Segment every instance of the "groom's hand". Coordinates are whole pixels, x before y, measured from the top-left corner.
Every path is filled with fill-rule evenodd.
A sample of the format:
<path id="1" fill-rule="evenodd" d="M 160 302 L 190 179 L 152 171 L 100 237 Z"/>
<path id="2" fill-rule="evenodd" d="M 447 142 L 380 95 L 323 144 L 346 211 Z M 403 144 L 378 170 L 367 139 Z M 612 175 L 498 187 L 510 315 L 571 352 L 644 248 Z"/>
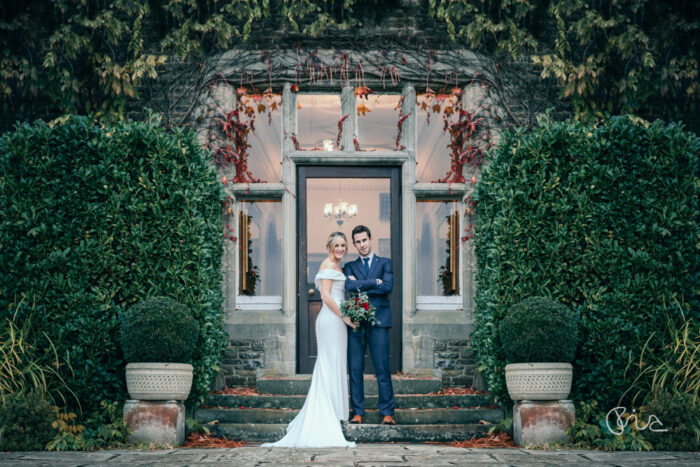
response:
<path id="1" fill-rule="evenodd" d="M 351 275 L 347 277 L 349 278 L 349 279 L 354 281 L 358 279 L 355 278 L 355 276 Z"/>

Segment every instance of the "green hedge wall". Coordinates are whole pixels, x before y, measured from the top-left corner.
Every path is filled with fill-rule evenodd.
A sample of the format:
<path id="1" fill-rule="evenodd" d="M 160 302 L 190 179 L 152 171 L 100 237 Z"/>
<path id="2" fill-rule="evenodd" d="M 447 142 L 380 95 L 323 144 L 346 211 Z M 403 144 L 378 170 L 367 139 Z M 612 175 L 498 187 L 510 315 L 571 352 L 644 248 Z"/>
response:
<path id="1" fill-rule="evenodd" d="M 55 127 L 42 122 L 20 126 L 0 138 L 0 313 L 11 315 L 20 307 L 19 316 L 33 312 L 62 354 L 67 354 L 75 374 L 63 374 L 87 412 L 98 409 L 100 400 L 117 400 L 125 397 L 124 364 L 117 338 L 120 314 L 141 298 L 157 295 L 169 296 L 190 308 L 201 329 L 193 361 L 195 376 L 191 398 L 198 398 L 206 391 L 223 350 L 222 300 L 220 267 L 222 252 L 221 202 L 224 196 L 212 168 L 206 163 L 193 132 L 177 129 L 167 132 L 161 128 L 159 116 L 150 115 L 145 123 L 127 122 L 107 127 L 87 117 L 71 117 Z"/>
<path id="2" fill-rule="evenodd" d="M 504 380 L 504 361 L 496 329 L 509 306 L 531 296 L 548 296 L 572 308 L 580 317 L 579 343 L 575 360 L 573 397 L 580 400 L 598 400 L 602 406 L 612 408 L 636 376 L 625 372 L 629 359 L 638 360 L 642 345 L 654 330 L 664 329 L 665 312 L 681 319 L 677 306 L 698 317 L 700 273 L 698 249 L 698 155 L 700 139 L 678 126 L 656 122 L 645 127 L 624 116 L 610 118 L 590 127 L 576 122 L 550 123 L 544 117 L 533 131 L 521 129 L 506 132 L 476 190 L 478 213 L 475 248 L 478 262 L 474 344 L 478 358 L 492 391 L 502 402 L 508 401 Z"/>

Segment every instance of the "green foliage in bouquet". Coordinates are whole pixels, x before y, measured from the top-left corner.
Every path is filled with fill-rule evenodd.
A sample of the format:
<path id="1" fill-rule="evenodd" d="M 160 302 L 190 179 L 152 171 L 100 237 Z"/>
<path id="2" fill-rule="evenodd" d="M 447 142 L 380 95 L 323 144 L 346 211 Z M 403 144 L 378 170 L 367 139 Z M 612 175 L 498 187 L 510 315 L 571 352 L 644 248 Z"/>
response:
<path id="1" fill-rule="evenodd" d="M 100 401 L 126 399 L 123 355 L 118 342 L 119 315 L 140 300 L 150 296 L 170 296 L 189 309 L 202 330 L 192 358 L 194 374 L 191 402 L 206 393 L 222 356 L 225 341 L 220 270 L 223 247 L 221 208 L 223 193 L 215 173 L 204 156 L 194 132 L 181 129 L 164 130 L 157 114 L 142 122 L 127 121 L 108 126 L 91 118 L 72 116 L 55 125 L 42 122 L 20 126 L 0 138 L 0 252 L 0 312 L 4 318 L 16 315 L 15 325 L 21 330 L 30 315 L 42 318 L 32 323 L 35 336 L 46 334 L 47 338 L 36 342 L 38 355 L 53 355 L 51 341 L 59 358 L 69 362 L 73 372 L 66 366 L 57 369 L 79 399 L 85 416 L 101 410 Z M 65 409 L 79 411 L 76 403 Z"/>
<path id="2" fill-rule="evenodd" d="M 476 226 L 477 286 L 473 346 L 491 392 L 500 400 L 508 400 L 504 379 L 505 360 L 498 337 L 498 327 L 512 305 L 530 296 L 547 296 L 570 307 L 579 318 L 579 344 L 574 362 L 572 398 L 578 401 L 598 401 L 601 407 L 633 406 L 630 399 L 636 391 L 628 391 L 627 400 L 618 401 L 636 378 L 634 372 L 625 372 L 629 362 L 639 361 L 644 346 L 648 355 L 657 354 L 668 344 L 661 331 L 667 327 L 667 307 L 677 302 L 688 320 L 700 319 L 700 299 L 697 293 L 700 274 L 697 240 L 700 236 L 698 183 L 700 139 L 679 125 L 657 122 L 646 124 L 626 116 L 611 117 L 593 126 L 575 122 L 550 122 L 545 114 L 533 130 L 517 129 L 505 132 L 474 193 L 479 213 Z M 672 314 L 676 327 L 681 328 L 685 318 L 679 313 Z"/>
<path id="3" fill-rule="evenodd" d="M 340 308 L 343 316 L 348 316 L 354 323 L 362 323 L 367 322 L 371 325 L 381 324 L 376 318 L 375 313 L 376 309 L 370 302 L 366 293 L 360 292 L 356 292 L 351 294 L 350 298 L 341 302 Z M 352 330 L 356 333 L 360 328 L 360 327 L 359 325 Z"/>
<path id="4" fill-rule="evenodd" d="M 153 297 L 141 301 L 131 307 L 124 315 L 121 326 L 120 341 L 124 353 L 124 357 L 127 362 L 159 362 L 188 363 L 199 340 L 199 326 L 185 306 L 168 297 Z"/>

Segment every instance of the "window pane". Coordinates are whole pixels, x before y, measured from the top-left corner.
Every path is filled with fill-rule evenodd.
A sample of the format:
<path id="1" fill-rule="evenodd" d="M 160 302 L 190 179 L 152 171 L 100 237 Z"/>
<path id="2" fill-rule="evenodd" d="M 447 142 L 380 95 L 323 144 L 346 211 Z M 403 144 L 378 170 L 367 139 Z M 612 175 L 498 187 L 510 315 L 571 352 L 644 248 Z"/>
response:
<path id="1" fill-rule="evenodd" d="M 281 296 L 281 276 L 282 272 L 281 257 L 281 228 L 280 221 L 282 217 L 281 202 L 276 200 L 263 201 L 239 201 L 238 223 L 239 265 L 238 271 L 239 279 L 238 290 L 240 295 L 261 296 Z"/>
<path id="2" fill-rule="evenodd" d="M 370 94 L 367 99 L 357 98 L 358 141 L 362 150 L 378 149 L 383 150 L 394 150 L 396 137 L 398 132 L 398 120 L 399 122 L 401 95 L 378 95 Z"/>
<path id="3" fill-rule="evenodd" d="M 340 150 L 335 146 L 338 134 L 338 123 L 341 118 L 341 101 L 339 95 L 326 95 L 298 94 L 297 99 L 297 139 L 301 149 L 316 150 Z"/>
<path id="4" fill-rule="evenodd" d="M 417 263 L 419 267 L 419 273 L 417 279 L 417 295 L 424 296 L 438 296 L 459 295 L 460 246 L 459 227 L 459 203 L 455 200 L 445 201 L 419 200 L 416 205 L 417 245 Z"/>
<path id="5" fill-rule="evenodd" d="M 248 155 L 248 168 L 254 178 L 270 182 L 279 182 L 281 178 L 282 112 L 280 95 L 272 95 L 271 97 L 263 99 L 259 102 L 254 101 L 250 104 L 256 111 L 253 123 L 255 129 L 248 134 Z M 248 100 L 251 96 L 246 96 Z"/>
<path id="6" fill-rule="evenodd" d="M 445 131 L 445 110 L 451 111 L 457 98 L 453 96 L 447 96 L 439 103 L 436 98 L 427 98 L 423 95 L 418 95 L 416 104 L 417 118 L 417 182 L 432 182 L 444 178 L 451 167 L 450 148 L 451 139 L 449 131 Z M 450 123 L 457 118 L 448 113 Z"/>

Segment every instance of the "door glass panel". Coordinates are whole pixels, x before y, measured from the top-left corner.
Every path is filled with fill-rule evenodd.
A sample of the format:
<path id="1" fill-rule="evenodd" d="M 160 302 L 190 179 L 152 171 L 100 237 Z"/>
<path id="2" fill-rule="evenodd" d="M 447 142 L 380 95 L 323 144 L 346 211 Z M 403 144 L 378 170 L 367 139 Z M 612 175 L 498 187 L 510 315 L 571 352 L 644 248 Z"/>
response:
<path id="1" fill-rule="evenodd" d="M 341 266 L 357 258 L 358 254 L 352 245 L 351 232 L 356 225 L 366 225 L 372 233 L 372 245 L 374 253 L 383 257 L 390 257 L 390 219 L 390 178 L 308 178 L 307 183 L 307 282 L 312 283 L 321 263 L 328 255 L 325 245 L 330 232 L 342 231 L 348 238 L 348 253 L 341 262 Z"/>
<path id="2" fill-rule="evenodd" d="M 398 120 L 399 122 L 401 95 L 378 95 L 370 94 L 367 99 L 357 97 L 358 141 L 362 150 L 394 150 L 396 137 L 398 132 Z"/>
<path id="3" fill-rule="evenodd" d="M 417 261 L 420 271 L 417 277 L 417 296 L 442 296 L 459 295 L 460 246 L 459 213 L 459 202 L 455 200 L 445 201 L 419 200 L 416 204 L 417 248 Z"/>
<path id="4" fill-rule="evenodd" d="M 338 133 L 338 123 L 341 118 L 341 101 L 339 95 L 298 94 L 297 99 L 297 133 L 296 137 L 301 149 L 306 150 L 341 150 L 336 145 Z"/>

